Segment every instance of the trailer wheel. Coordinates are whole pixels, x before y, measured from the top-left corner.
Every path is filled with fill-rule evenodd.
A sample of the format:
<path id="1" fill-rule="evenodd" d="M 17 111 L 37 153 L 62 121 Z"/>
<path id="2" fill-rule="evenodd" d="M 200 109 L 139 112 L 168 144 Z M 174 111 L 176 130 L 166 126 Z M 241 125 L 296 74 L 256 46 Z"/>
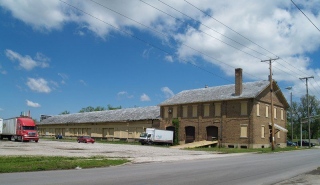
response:
<path id="1" fill-rule="evenodd" d="M 11 136 L 10 140 L 12 141 L 16 141 L 15 140 L 14 136 Z"/>

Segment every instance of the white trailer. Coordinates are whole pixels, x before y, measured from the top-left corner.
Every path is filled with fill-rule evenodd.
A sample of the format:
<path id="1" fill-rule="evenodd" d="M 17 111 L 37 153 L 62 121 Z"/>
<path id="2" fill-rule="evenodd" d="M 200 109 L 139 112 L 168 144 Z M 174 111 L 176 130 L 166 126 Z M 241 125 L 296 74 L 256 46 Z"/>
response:
<path id="1" fill-rule="evenodd" d="M 0 140 L 4 139 L 2 138 L 7 138 L 8 140 L 21 141 L 33 141 L 38 142 L 39 139 L 34 120 L 32 118 L 23 116 L 25 117 L 19 117 L 1 120 L 0 123 Z"/>
<path id="2" fill-rule="evenodd" d="M 146 144 L 168 144 L 172 145 L 173 143 L 173 131 L 169 130 L 163 130 L 152 128 L 147 128 L 145 133 L 142 133 L 140 136 L 139 142 L 143 145 Z"/>

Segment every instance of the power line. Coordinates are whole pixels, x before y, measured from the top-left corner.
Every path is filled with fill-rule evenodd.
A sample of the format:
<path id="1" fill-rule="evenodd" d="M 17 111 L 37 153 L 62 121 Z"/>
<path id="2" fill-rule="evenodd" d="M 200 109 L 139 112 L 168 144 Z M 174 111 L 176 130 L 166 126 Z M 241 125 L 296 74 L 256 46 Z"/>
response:
<path id="1" fill-rule="evenodd" d="M 190 16 L 180 11 L 168 4 L 160 0 L 157 0 L 160 2 L 170 8 L 178 12 L 192 20 L 195 21 L 200 24 L 217 33 L 233 41 L 234 42 L 260 54 L 265 56 L 269 58 L 268 56 L 261 53 L 248 47 L 233 39 L 225 35 L 218 32 L 206 25 L 197 20 L 194 19 Z M 248 38 L 242 35 L 238 32 L 233 29 L 220 21 L 217 19 L 209 15 L 192 4 L 187 1 L 185 1 L 194 7 L 199 10 L 206 15 L 211 17 L 213 19 L 220 23 L 229 29 L 230 29 L 248 40 L 254 44 L 262 48 L 272 54 L 276 56 L 275 54 L 259 45 L 254 42 Z M 142 2 L 152 7 L 165 14 L 182 22 L 185 22 L 181 20 L 153 6 L 148 3 L 147 3 L 142 0 L 139 0 Z M 290 73 L 285 71 L 275 66 L 273 67 L 281 71 L 290 75 L 290 76 L 297 77 Z M 281 58 L 281 60 L 285 62 L 289 65 L 298 70 L 299 70 L 292 65 Z M 202 32 L 211 37 L 213 37 L 212 36 L 192 26 L 194 28 Z M 262 59 L 260 59 L 247 53 L 248 52 L 244 52 L 245 53 L 251 56 L 260 60 Z M 284 67 L 284 68 L 288 68 L 287 67 L 278 62 L 278 64 Z M 298 75 L 300 75 L 299 74 L 292 70 L 288 70 L 290 71 Z M 237 49 L 241 51 L 243 50 Z M 227 43 L 223 42 L 224 43 L 226 44 Z M 230 46 L 231 45 L 227 44 L 228 45 Z"/>
<path id="2" fill-rule="evenodd" d="M 196 20 L 190 16 L 180 11 L 168 4 L 160 0 L 157 0 L 160 2 L 170 8 L 178 12 L 192 20 L 213 31 L 226 38 L 242 46 L 259 54 L 262 55 L 266 56 L 268 59 L 269 57 L 262 53 L 251 48 L 250 48 L 247 46 L 221 33 L 215 30 L 208 26 L 197 20 Z M 248 54 L 252 56 L 257 59 L 262 60 L 250 54 Z M 145 3 L 144 1 L 140 0 L 140 1 Z M 199 29 L 195 28 L 196 29 L 200 31 Z M 241 51 L 243 50 L 237 49 Z M 168 15 L 167 12 L 166 14 Z M 220 41 L 219 38 L 218 40 Z M 171 17 L 173 17 L 172 15 Z"/>
<path id="3" fill-rule="evenodd" d="M 89 0 L 92 2 L 109 10 L 130 20 L 147 28 L 153 31 L 166 37 L 169 36 L 165 34 L 146 25 L 131 18 L 119 12 L 108 7 L 93 0 Z M 235 67 L 230 65 L 207 54 L 190 46 L 183 43 L 180 43 L 183 45 L 194 51 L 195 51 L 201 54 L 202 55 L 212 59 L 218 62 L 222 63 L 227 66 L 234 68 L 237 68 Z M 255 78 L 260 79 L 260 78 L 253 75 L 245 72 L 247 74 Z M 250 55 L 250 54 L 245 52 L 245 53 Z M 260 58 L 254 57 L 258 59 Z M 251 55 L 251 56 L 255 57 L 252 55 Z M 236 47 L 235 49 L 237 49 Z"/>
<path id="4" fill-rule="evenodd" d="M 61 2 L 83 13 L 97 20 L 102 22 L 107 25 L 119 31 L 124 33 L 129 36 L 138 40 L 143 43 L 147 44 L 147 45 L 157 49 L 167 54 L 167 55 L 174 56 L 174 54 L 167 51 L 155 45 L 150 43 L 145 40 L 138 37 L 129 32 L 123 30 L 119 28 L 118 28 L 112 24 L 109 23 L 81 9 L 62 0 L 58 0 Z M 209 73 L 222 79 L 230 82 L 233 83 L 233 82 L 214 73 L 209 71 L 208 70 L 201 67 L 183 59 L 180 59 L 187 63 Z"/>
<path id="5" fill-rule="evenodd" d="M 270 51 L 264 48 L 260 45 L 254 42 L 250 39 L 241 34 L 233 29 L 229 26 L 220 21 L 207 13 L 199 8 L 193 4 L 187 1 L 187 0 L 183 0 L 187 3 L 204 14 L 205 15 L 220 23 L 221 24 L 234 32 L 247 40 L 261 48 L 270 53 L 276 56 L 278 56 L 277 55 Z M 282 58 L 279 57 L 280 59 L 295 69 L 299 71 L 304 74 L 307 74 L 305 73 L 291 64 L 286 61 Z M 275 67 L 276 68 L 292 76 L 293 76 L 292 74 L 285 71 L 279 68 Z M 277 62 L 278 64 L 284 66 L 282 67 L 287 67 L 281 64 L 282 63 Z M 296 73 L 295 74 L 299 75 L 299 74 L 292 70 L 289 71 Z M 162 2 L 161 0 L 158 1 Z"/>
<path id="6" fill-rule="evenodd" d="M 174 55 L 176 54 L 166 51 L 166 50 L 147 41 L 136 36 L 129 32 L 122 30 L 121 29 L 94 16 L 76 7 L 61 0 L 60 1 L 62 2 L 77 10 L 82 12 L 112 27 L 117 30 L 122 32 L 140 41 L 169 55 L 179 59 L 179 58 Z M 167 36 L 167 35 L 141 23 L 127 16 L 103 5 L 91 0 L 93 2 L 108 9 L 109 10 L 122 16 L 141 25 L 142 25 L 149 29 L 162 35 Z M 197 64 L 195 64 L 184 59 L 180 59 L 181 60 L 198 68 L 211 74 L 227 81 L 231 82 L 231 81 L 227 79 L 213 73 L 208 70 L 196 65 Z M 203 55 L 226 65 L 233 68 L 236 68 L 219 60 L 198 50 L 195 49 L 187 45 L 183 44 L 184 45 L 189 48 L 193 50 L 198 52 Z M 260 79 L 260 78 L 255 76 L 248 73 L 246 73 L 258 79 Z M 288 72 L 286 72 L 279 68 L 276 69 L 278 69 L 286 73 Z M 288 73 L 288 74 L 292 75 L 293 76 L 292 74 Z M 159 9 L 158 9 L 159 11 L 161 10 Z M 143 2 L 142 0 L 140 1 Z"/>
<path id="7" fill-rule="evenodd" d="M 272 54 L 276 57 L 278 57 L 277 55 L 266 49 L 260 45 L 254 42 L 250 39 L 241 34 L 225 24 L 220 21 L 207 13 L 199 8 L 193 4 L 187 1 L 188 0 L 183 0 L 187 3 L 207 16 L 218 22 L 234 32 L 243 38 L 247 40 L 264 50 Z M 272 57 L 267 57 L 270 58 Z"/>
<path id="8" fill-rule="evenodd" d="M 302 14 L 311 22 L 316 29 L 320 32 L 320 30 L 309 18 L 299 7 L 295 4 L 293 0 L 290 1 L 295 5 L 297 9 L 299 9 Z"/>

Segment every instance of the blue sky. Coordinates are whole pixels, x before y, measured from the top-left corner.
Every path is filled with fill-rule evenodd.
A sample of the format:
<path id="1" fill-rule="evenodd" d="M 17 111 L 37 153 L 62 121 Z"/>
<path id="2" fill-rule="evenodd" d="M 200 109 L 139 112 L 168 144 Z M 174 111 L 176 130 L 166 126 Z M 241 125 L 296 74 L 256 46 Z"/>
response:
<path id="1" fill-rule="evenodd" d="M 31 116 L 39 120 L 40 114 L 57 115 L 64 111 L 76 113 L 82 108 L 89 106 L 121 106 L 125 108 L 157 105 L 168 98 L 184 90 L 213 86 L 225 85 L 234 83 L 234 68 L 243 68 L 244 82 L 263 80 L 267 80 L 269 73 L 269 65 L 260 61 L 280 56 L 279 60 L 273 62 L 273 76 L 288 99 L 289 92 L 285 87 L 292 86 L 294 100 L 298 101 L 306 93 L 305 82 L 298 79 L 303 77 L 314 76 L 314 79 L 309 79 L 309 94 L 320 97 L 320 50 L 320 32 L 289 0 L 283 1 L 272 0 L 268 1 L 242 0 L 236 1 L 206 1 L 180 0 L 176 1 L 136 0 L 99 1 L 61 0 L 19 0 L 21 1 L 1 0 L 0 5 L 0 117 L 5 118 L 18 116 L 22 111 L 31 111 Z M 320 0 L 305 1 L 295 0 L 295 2 L 316 26 L 320 29 Z"/>

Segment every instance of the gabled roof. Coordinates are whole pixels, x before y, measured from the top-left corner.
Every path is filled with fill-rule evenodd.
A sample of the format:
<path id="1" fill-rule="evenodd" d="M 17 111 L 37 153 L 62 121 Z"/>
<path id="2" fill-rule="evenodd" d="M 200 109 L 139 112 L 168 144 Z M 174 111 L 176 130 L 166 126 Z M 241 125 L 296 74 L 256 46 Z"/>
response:
<path id="1" fill-rule="evenodd" d="M 148 107 L 131 108 L 112 110 L 100 111 L 80 113 L 73 114 L 69 114 L 53 116 L 43 120 L 39 123 L 39 125 L 44 124 L 52 124 L 75 123 L 88 123 L 111 122 L 116 122 L 133 121 L 153 119 L 159 119 L 160 117 L 160 108 L 157 106 L 150 106 Z"/>
<path id="2" fill-rule="evenodd" d="M 181 92 L 161 103 L 160 106 L 168 105 L 187 104 L 191 103 L 208 102 L 213 101 L 232 100 L 241 99 L 254 98 L 256 97 L 271 84 L 269 83 L 271 82 L 263 80 L 265 81 L 260 81 L 243 83 L 242 86 L 243 87 L 241 95 L 238 96 L 234 95 L 235 91 L 235 84 L 213 87 L 203 88 L 190 90 L 186 90 Z"/>

